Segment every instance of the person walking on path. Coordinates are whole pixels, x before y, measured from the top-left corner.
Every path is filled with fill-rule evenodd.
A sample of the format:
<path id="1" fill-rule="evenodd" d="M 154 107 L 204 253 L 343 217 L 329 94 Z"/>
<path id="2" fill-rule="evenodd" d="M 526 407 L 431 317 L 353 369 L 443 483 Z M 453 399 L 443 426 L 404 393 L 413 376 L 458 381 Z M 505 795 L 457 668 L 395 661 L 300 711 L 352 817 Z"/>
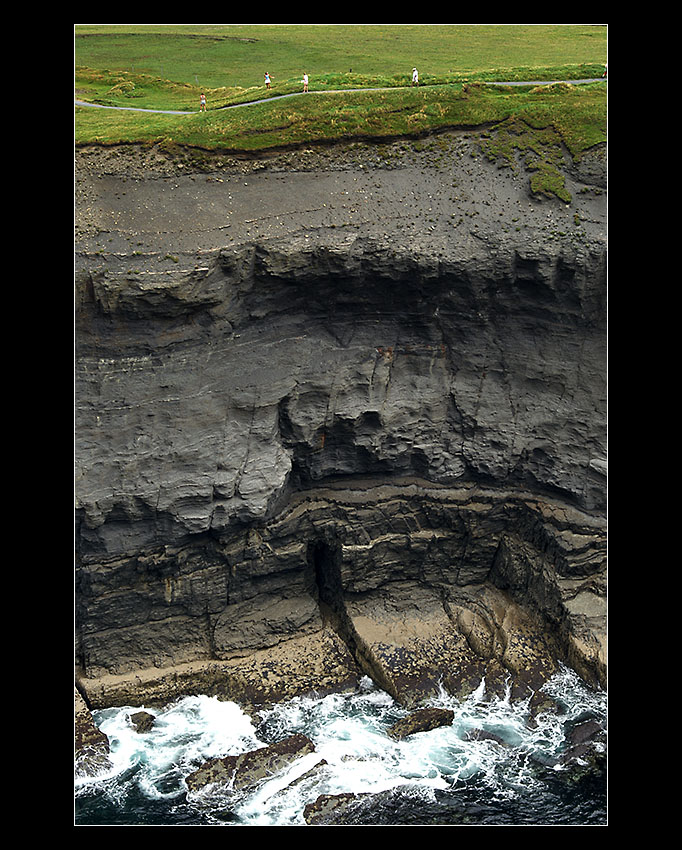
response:
<path id="1" fill-rule="evenodd" d="M 267 73 L 266 71 L 264 76 L 266 88 L 269 89 L 271 88 L 271 80 L 270 76 L 268 72 Z"/>
<path id="2" fill-rule="evenodd" d="M 418 86 L 418 73 L 416 68 L 413 68 L 412 73 L 412 85 L 414 86 Z"/>
<path id="3" fill-rule="evenodd" d="M 308 92 L 308 77 L 307 73 L 304 73 L 302 83 L 303 81 L 303 92 Z"/>
<path id="4" fill-rule="evenodd" d="M 206 98 L 204 93 L 202 92 L 200 96 L 200 111 L 206 111 Z"/>

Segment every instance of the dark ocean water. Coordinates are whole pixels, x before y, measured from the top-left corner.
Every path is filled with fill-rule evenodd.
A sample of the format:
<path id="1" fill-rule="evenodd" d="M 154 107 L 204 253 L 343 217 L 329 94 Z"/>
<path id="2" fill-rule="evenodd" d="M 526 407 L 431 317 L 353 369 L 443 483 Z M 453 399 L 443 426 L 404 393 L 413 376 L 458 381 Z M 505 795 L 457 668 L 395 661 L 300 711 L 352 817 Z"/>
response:
<path id="1" fill-rule="evenodd" d="M 560 758 L 567 747 L 566 733 L 575 723 L 593 719 L 606 725 L 606 693 L 588 689 L 570 670 L 563 670 L 545 688 L 561 707 L 531 719 L 527 704 L 485 696 L 485 683 L 468 700 L 458 701 L 444 693 L 429 703 L 455 711 L 454 724 L 396 741 L 387 734 L 387 729 L 407 712 L 367 681 L 357 693 L 313 698 L 298 698 L 250 718 L 235 704 L 206 697 L 187 697 L 161 711 L 146 709 L 157 716 L 151 732 L 136 733 L 128 717 L 140 708 L 122 707 L 96 712 L 95 721 L 110 738 L 113 766 L 107 774 L 76 782 L 75 821 L 77 825 L 163 825 L 306 826 L 302 809 L 323 794 L 353 793 L 361 796 L 345 822 L 351 825 L 380 826 L 403 825 L 607 825 L 607 784 L 605 770 L 569 770 Z M 265 783 L 249 795 L 238 798 L 219 789 L 189 796 L 183 779 L 208 757 L 250 751 L 297 732 L 315 741 L 315 752 L 298 760 L 289 770 Z M 305 776 L 323 758 L 328 764 Z"/>

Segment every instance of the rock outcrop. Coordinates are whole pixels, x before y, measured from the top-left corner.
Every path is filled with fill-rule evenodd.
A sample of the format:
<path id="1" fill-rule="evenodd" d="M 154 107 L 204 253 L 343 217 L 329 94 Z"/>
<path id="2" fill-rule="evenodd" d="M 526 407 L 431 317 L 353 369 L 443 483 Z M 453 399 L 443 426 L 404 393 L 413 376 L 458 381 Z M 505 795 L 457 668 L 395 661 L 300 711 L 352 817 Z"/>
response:
<path id="1" fill-rule="evenodd" d="M 387 731 L 391 737 L 400 740 L 410 735 L 430 730 L 451 724 L 454 718 L 454 712 L 450 710 L 431 707 L 427 707 L 415 711 L 395 723 Z"/>
<path id="2" fill-rule="evenodd" d="M 306 736 L 297 734 L 264 747 L 237 755 L 209 759 L 185 778 L 189 792 L 201 791 L 211 786 L 215 786 L 222 790 L 238 792 L 254 788 L 267 779 L 280 772 L 304 756 L 314 752 L 314 744 Z"/>
<path id="3" fill-rule="evenodd" d="M 346 688 L 366 674 L 407 706 L 442 687 L 465 694 L 484 678 L 491 689 L 535 689 L 563 660 L 593 684 L 605 684 L 606 255 L 604 194 L 591 169 L 566 169 L 575 191 L 573 204 L 532 198 L 524 171 L 501 170 L 475 156 L 475 137 L 454 134 L 439 138 L 442 158 L 396 146 L 379 158 L 371 147 L 264 161 L 203 161 L 201 168 L 146 152 L 81 150 L 77 162 L 76 421 L 77 568 L 76 591 L 78 684 L 93 706 L 162 702 L 183 693 L 210 693 L 254 704 L 305 692 Z"/>
<path id="4" fill-rule="evenodd" d="M 90 711 L 82 697 L 76 689 L 74 696 L 74 748 L 75 774 L 76 778 L 85 778 L 97 775 L 111 768 L 109 739 L 105 733 L 98 729 L 94 722 Z"/>

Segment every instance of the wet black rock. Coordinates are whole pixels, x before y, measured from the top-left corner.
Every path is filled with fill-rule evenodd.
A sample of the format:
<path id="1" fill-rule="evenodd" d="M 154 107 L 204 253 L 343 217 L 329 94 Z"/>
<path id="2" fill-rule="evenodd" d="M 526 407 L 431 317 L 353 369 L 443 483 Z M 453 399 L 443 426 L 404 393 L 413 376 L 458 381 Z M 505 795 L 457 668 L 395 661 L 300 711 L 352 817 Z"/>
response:
<path id="1" fill-rule="evenodd" d="M 150 731 L 153 727 L 155 719 L 155 716 L 148 712 L 140 711 L 141 712 L 136 712 L 130 715 L 130 719 L 137 732 L 142 734 Z"/>

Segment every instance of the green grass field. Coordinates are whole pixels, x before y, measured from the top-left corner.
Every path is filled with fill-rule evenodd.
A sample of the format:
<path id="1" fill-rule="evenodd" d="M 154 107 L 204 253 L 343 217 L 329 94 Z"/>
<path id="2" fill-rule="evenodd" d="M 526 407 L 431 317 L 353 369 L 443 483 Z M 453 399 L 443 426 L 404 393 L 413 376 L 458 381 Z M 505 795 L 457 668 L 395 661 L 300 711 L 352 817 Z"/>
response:
<path id="1" fill-rule="evenodd" d="M 606 28 L 601 26 L 567 25 L 240 25 L 209 26 L 181 25 L 77 25 L 75 29 L 75 53 L 77 66 L 150 75 L 180 83 L 207 88 L 235 87 L 248 88 L 262 86 L 265 70 L 273 76 L 276 85 L 309 74 L 311 78 L 333 74 L 354 74 L 408 81 L 413 66 L 418 67 L 423 78 L 465 74 L 478 79 L 482 73 L 601 64 L 606 60 Z"/>
<path id="2" fill-rule="evenodd" d="M 606 83 L 576 86 L 502 88 L 480 85 L 487 81 L 578 79 L 600 77 L 606 60 L 607 27 L 594 25 L 172 25 L 76 25 L 74 29 L 75 91 L 78 99 L 104 105 L 192 112 L 184 116 L 75 107 L 75 144 L 111 144 L 136 142 L 244 151 L 330 140 L 420 135 L 449 126 L 470 127 L 513 121 L 530 133 L 550 128 L 574 155 L 606 138 Z M 223 107 L 282 94 L 300 93 L 302 73 L 309 73 L 311 95 L 230 109 Z M 207 93 L 208 113 L 198 113 L 200 91 Z M 420 88 L 409 86 L 413 66 L 420 70 Z M 273 78 L 272 90 L 267 91 L 262 78 L 267 70 Z M 338 91 L 359 88 L 362 92 Z"/>

